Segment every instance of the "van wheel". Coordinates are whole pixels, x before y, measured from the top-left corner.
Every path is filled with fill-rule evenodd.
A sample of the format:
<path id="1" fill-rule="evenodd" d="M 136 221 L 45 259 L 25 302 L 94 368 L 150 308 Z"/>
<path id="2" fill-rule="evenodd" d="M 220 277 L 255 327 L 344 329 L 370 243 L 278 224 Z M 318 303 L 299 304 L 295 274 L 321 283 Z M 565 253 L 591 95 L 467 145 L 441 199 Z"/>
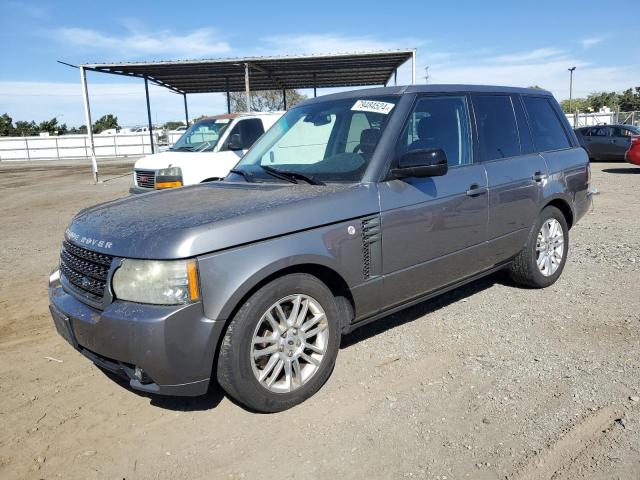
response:
<path id="1" fill-rule="evenodd" d="M 320 389 L 332 372 L 340 343 L 340 312 L 335 298 L 330 290 L 315 277 L 307 274 L 290 274 L 272 281 L 255 292 L 240 308 L 228 326 L 220 348 L 217 367 L 218 382 L 230 397 L 247 407 L 260 412 L 276 412 L 288 409 L 304 401 Z"/>
<path id="2" fill-rule="evenodd" d="M 510 275 L 514 281 L 523 285 L 535 288 L 542 288 L 552 285 L 560 276 L 564 267 L 568 251 L 569 236 L 567 222 L 562 212 L 554 206 L 547 206 L 542 212 L 530 231 L 526 245 L 514 260 L 510 268 Z"/>

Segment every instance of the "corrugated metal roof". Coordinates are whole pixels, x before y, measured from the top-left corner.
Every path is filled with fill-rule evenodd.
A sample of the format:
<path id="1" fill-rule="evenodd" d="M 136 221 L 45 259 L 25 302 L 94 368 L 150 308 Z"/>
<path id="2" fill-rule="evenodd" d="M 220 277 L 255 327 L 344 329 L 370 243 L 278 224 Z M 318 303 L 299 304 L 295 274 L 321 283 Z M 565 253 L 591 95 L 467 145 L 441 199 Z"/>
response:
<path id="1" fill-rule="evenodd" d="M 146 77 L 152 82 L 181 93 L 236 92 L 245 90 L 245 63 L 250 67 L 250 87 L 251 91 L 264 90 L 383 85 L 389 80 L 395 70 L 413 56 L 415 49 L 403 50 L 315 55 L 234 58 L 226 59 L 194 60 L 118 63 L 95 63 L 82 65 L 85 69 L 101 72 L 142 78 Z"/>

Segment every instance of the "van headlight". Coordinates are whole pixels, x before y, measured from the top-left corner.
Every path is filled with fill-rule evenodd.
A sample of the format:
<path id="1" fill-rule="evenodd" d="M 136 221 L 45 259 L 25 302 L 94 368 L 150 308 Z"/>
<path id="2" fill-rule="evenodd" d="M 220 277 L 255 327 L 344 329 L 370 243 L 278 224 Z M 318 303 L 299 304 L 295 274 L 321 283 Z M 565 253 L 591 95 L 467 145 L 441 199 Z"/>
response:
<path id="1" fill-rule="evenodd" d="M 199 291 L 197 265 L 195 260 L 160 261 L 124 259 L 120 267 L 114 272 L 112 283 L 115 298 L 140 303 L 170 305 L 185 304 L 199 299 Z"/>
<path id="2" fill-rule="evenodd" d="M 183 181 L 182 172 L 180 167 L 169 167 L 167 168 L 161 169 L 156 172 L 155 183 L 155 188 L 158 189 L 174 188 L 183 186 Z"/>

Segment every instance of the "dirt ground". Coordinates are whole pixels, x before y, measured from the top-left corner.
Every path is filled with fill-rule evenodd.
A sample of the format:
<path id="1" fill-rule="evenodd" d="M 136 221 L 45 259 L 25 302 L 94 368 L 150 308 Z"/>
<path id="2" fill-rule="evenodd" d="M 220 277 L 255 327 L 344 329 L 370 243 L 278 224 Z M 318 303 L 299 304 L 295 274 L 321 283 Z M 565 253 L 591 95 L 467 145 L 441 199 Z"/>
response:
<path id="1" fill-rule="evenodd" d="M 599 190 L 593 210 L 572 230 L 568 263 L 560 281 L 544 291 L 517 288 L 500 273 L 370 325 L 344 338 L 334 374 L 316 396 L 288 412 L 270 415 L 253 414 L 232 403 L 214 386 L 206 397 L 191 399 L 153 397 L 136 393 L 107 377 L 58 337 L 48 313 L 47 276 L 56 262 L 64 229 L 74 214 L 83 207 L 127 194 L 129 176 L 93 186 L 88 167 L 0 166 L 0 454 L 0 478 L 129 479 L 265 479 L 306 478 L 565 479 L 640 479 L 640 170 L 618 162 L 593 164 L 593 183 Z M 102 169 L 106 178 L 126 174 L 131 165 L 109 164 Z"/>

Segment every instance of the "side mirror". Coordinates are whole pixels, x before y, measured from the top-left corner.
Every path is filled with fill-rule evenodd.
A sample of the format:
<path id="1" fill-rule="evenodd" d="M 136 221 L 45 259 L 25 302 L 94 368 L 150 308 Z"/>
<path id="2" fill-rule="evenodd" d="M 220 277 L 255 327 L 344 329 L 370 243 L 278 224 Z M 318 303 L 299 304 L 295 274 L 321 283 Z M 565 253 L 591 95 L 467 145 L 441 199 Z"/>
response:
<path id="1" fill-rule="evenodd" d="M 407 152 L 400 157 L 397 168 L 390 171 L 395 178 L 441 176 L 446 174 L 448 170 L 448 164 L 445 152 L 441 149 L 418 149 Z"/>
<path id="2" fill-rule="evenodd" d="M 239 134 L 232 134 L 229 138 L 227 144 L 228 151 L 229 150 L 235 151 L 239 150 L 243 150 L 242 145 L 241 139 Z"/>

